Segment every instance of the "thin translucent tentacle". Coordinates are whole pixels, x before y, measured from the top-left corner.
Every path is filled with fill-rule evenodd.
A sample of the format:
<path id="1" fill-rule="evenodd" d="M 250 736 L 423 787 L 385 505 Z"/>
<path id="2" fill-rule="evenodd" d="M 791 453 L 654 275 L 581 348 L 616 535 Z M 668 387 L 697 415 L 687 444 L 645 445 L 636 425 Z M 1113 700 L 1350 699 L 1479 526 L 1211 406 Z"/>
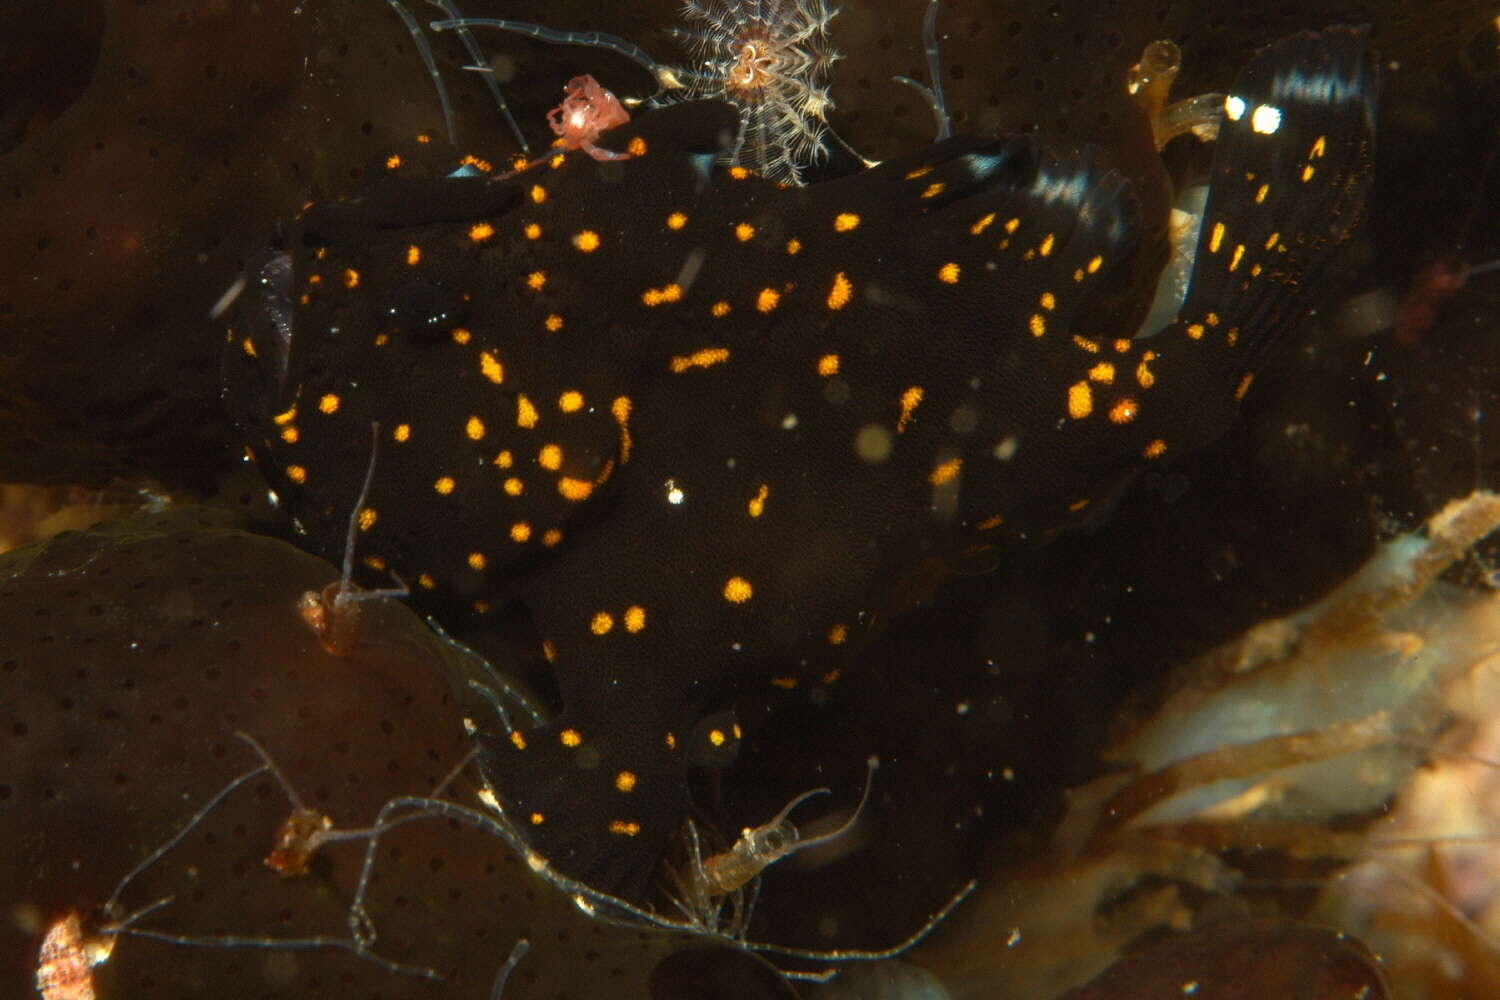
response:
<path id="1" fill-rule="evenodd" d="M 267 768 L 262 765 L 240 775 L 224 786 L 190 817 L 175 833 L 138 863 L 119 881 L 104 907 L 106 912 L 112 912 L 124 891 L 133 880 L 152 866 L 171 850 L 199 823 L 226 798 L 246 782 L 266 772 Z"/>
<path id="2" fill-rule="evenodd" d="M 515 119 L 481 48 L 471 32 L 466 27 L 456 29 L 461 42 L 475 64 L 471 68 L 480 72 L 495 103 L 518 142 L 523 153 L 529 156 L 531 151 L 528 142 Z M 427 0 L 451 19 L 460 20 L 464 17 L 452 0 Z"/>
<path id="3" fill-rule="evenodd" d="M 940 0 L 930 0 L 924 18 L 923 39 L 930 81 L 930 86 L 903 75 L 894 76 L 893 81 L 909 86 L 923 96 L 934 115 L 937 130 L 936 141 L 941 141 L 952 136 L 951 119 L 944 97 L 941 79 L 940 50 L 936 30 L 936 23 Z"/>
<path id="4" fill-rule="evenodd" d="M 622 38 L 602 32 L 581 32 L 561 31 L 530 23 L 503 19 L 463 17 L 430 22 L 430 27 L 436 31 L 488 27 L 525 35 L 548 43 L 602 48 L 616 53 L 633 61 L 659 79 L 662 67 L 640 47 Z"/>
<path id="5" fill-rule="evenodd" d="M 437 982 L 444 982 L 444 977 L 434 969 L 392 961 L 375 954 L 354 941 L 344 938 L 318 936 L 301 938 L 256 937 L 243 935 L 185 935 L 135 927 L 122 927 L 115 933 L 189 947 L 250 948 L 278 950 L 339 950 L 348 952 L 389 972 Z"/>
<path id="6" fill-rule="evenodd" d="M 450 101 L 433 53 L 416 19 L 399 0 L 386 0 L 402 20 L 411 36 L 419 55 L 431 76 L 438 95 L 444 119 L 447 136 L 450 144 L 457 146 L 455 123 Z"/>

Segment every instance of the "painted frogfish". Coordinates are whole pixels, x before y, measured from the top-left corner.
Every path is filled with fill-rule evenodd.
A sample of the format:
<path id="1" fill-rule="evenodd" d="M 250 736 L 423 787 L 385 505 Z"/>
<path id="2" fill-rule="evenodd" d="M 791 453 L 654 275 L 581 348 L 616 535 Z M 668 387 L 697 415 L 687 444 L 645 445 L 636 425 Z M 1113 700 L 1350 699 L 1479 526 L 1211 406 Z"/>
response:
<path id="1" fill-rule="evenodd" d="M 663 106 L 599 137 L 618 160 L 565 151 L 515 176 L 385 177 L 355 198 L 311 205 L 289 226 L 285 249 L 262 257 L 228 338 L 225 393 L 273 490 L 313 543 L 337 555 L 379 425 L 379 466 L 356 517 L 363 564 L 402 575 L 425 610 L 522 608 L 540 635 L 562 707 L 544 722 L 477 720 L 481 768 L 507 818 L 556 870 L 605 891 L 640 900 L 690 809 L 686 768 L 734 748 L 736 700 L 812 682 L 843 664 L 918 569 L 976 548 L 1037 540 L 1092 515 L 1138 471 L 1210 443 L 1230 425 L 1268 344 L 1313 306 L 1328 260 L 1361 218 L 1370 177 L 1377 68 L 1362 30 L 1335 28 L 1285 39 L 1256 55 L 1227 94 L 1190 281 L 1175 318 L 1154 333 L 1111 329 L 1112 280 L 1140 250 L 1143 227 L 1130 183 L 1084 158 L 1058 158 L 1029 137 L 959 136 L 835 180 L 795 189 L 714 161 L 739 130 L 735 110 L 712 100 Z"/>

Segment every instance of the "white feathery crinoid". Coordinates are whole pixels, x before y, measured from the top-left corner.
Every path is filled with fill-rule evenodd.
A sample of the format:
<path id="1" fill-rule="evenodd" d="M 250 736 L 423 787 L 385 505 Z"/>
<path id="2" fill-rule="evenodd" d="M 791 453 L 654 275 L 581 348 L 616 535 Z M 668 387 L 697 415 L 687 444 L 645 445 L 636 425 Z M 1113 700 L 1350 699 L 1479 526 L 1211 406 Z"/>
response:
<path id="1" fill-rule="evenodd" d="M 657 106 L 682 99 L 710 98 L 726 100 L 738 107 L 743 130 L 727 160 L 753 167 L 771 180 L 800 186 L 803 169 L 827 157 L 828 111 L 834 105 L 825 82 L 832 64 L 842 57 L 829 45 L 829 25 L 838 12 L 824 0 L 686 0 L 682 12 L 689 26 L 671 31 L 690 54 L 691 64 L 686 68 L 660 63 L 632 41 L 597 31 L 566 31 L 517 20 L 460 17 L 450 0 L 431 0 L 451 16 L 429 24 L 434 31 L 492 28 L 520 34 L 548 43 L 604 48 L 632 61 L 650 73 L 661 89 L 644 102 Z M 631 106 L 641 101 L 626 98 L 624 104 Z"/>
<path id="2" fill-rule="evenodd" d="M 839 11 L 820 0 L 686 0 L 682 13 L 691 26 L 672 32 L 685 45 L 693 60 L 688 71 L 688 92 L 694 97 L 719 97 L 732 102 L 740 111 L 742 130 L 734 161 L 751 166 L 770 179 L 799 184 L 802 170 L 828 155 L 824 143 L 828 130 L 826 111 L 834 105 L 825 82 L 832 64 L 841 57 L 829 44 L 828 25 Z"/>

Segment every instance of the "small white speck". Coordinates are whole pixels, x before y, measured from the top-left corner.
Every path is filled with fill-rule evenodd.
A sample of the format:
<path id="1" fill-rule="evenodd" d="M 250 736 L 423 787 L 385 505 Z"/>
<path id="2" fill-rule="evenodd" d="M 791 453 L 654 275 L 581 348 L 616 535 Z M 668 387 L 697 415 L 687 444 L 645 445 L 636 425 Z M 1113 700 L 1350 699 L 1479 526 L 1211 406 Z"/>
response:
<path id="1" fill-rule="evenodd" d="M 1246 104 L 1243 99 L 1233 95 L 1229 95 L 1225 101 L 1225 112 L 1227 117 L 1232 121 L 1239 121 L 1243 116 L 1246 110 Z"/>
<path id="2" fill-rule="evenodd" d="M 665 495 L 668 502 L 674 505 L 679 505 L 683 503 L 685 499 L 685 494 L 673 479 L 668 479 L 664 485 L 666 491 Z"/>
<path id="3" fill-rule="evenodd" d="M 955 711 L 957 715 L 962 716 L 967 715 L 972 709 L 972 702 L 966 700 L 960 702 L 955 705 Z"/>
<path id="4" fill-rule="evenodd" d="M 788 413 L 783 419 L 781 423 L 782 429 L 790 431 L 796 428 L 798 424 L 798 416 L 794 413 Z"/>
<path id="5" fill-rule="evenodd" d="M 1018 448 L 1018 442 L 1016 436 L 1012 435 L 1005 438 L 994 446 L 993 453 L 994 457 L 998 460 L 1007 462 L 1014 457 Z"/>

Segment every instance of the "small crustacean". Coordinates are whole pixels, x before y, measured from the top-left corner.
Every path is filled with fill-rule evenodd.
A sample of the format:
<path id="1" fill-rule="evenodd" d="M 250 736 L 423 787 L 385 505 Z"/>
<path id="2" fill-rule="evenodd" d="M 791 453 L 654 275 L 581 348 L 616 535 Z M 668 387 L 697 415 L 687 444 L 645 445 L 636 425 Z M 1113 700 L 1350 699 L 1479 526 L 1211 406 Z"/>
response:
<path id="1" fill-rule="evenodd" d="M 352 582 L 352 566 L 354 546 L 357 530 L 367 530 L 375 522 L 375 511 L 365 506 L 373 477 L 379 442 L 379 423 L 375 421 L 372 425 L 372 446 L 370 460 L 362 486 L 349 518 L 341 577 L 321 589 L 305 591 L 298 600 L 298 610 L 305 623 L 312 628 L 325 650 L 335 656 L 348 656 L 359 643 L 358 625 L 361 603 L 380 598 L 398 598 L 407 596 L 410 592 L 399 577 L 392 573 L 399 587 L 365 590 Z"/>
<path id="2" fill-rule="evenodd" d="M 629 122 L 632 118 L 620 100 L 593 77 L 588 74 L 572 78 L 565 87 L 565 96 L 561 103 L 547 113 L 547 123 L 557 137 L 549 154 L 529 160 L 518 157 L 514 169 L 497 175 L 495 179 L 504 180 L 526 171 L 566 151 L 581 150 L 598 162 L 629 160 L 633 154 L 628 151 L 613 151 L 597 145 L 596 141 L 602 133 Z"/>
<path id="3" fill-rule="evenodd" d="M 568 150 L 580 149 L 599 162 L 630 159 L 631 153 L 611 151 L 595 145 L 595 141 L 603 132 L 629 122 L 630 115 L 616 96 L 604 87 L 591 75 L 573 77 L 565 87 L 565 96 L 561 103 L 547 114 L 548 125 L 559 138 L 555 145 Z"/>
<path id="4" fill-rule="evenodd" d="M 880 762 L 873 755 L 868 760 L 864 792 L 852 815 L 832 832 L 805 839 L 790 819 L 790 814 L 803 803 L 819 795 L 831 793 L 827 787 L 809 790 L 793 798 L 776 816 L 759 826 L 743 828 L 738 839 L 726 850 L 703 858 L 697 829 L 690 819 L 687 824 L 688 861 L 683 871 L 671 870 L 672 879 L 686 898 L 675 901 L 688 919 L 708 931 L 738 936 L 745 929 L 754 900 L 752 891 L 748 901 L 743 894 L 768 866 L 796 852 L 840 839 L 858 822 L 869 799 L 874 773 Z M 723 902 L 728 901 L 730 912 L 728 919 L 723 919 Z"/>

